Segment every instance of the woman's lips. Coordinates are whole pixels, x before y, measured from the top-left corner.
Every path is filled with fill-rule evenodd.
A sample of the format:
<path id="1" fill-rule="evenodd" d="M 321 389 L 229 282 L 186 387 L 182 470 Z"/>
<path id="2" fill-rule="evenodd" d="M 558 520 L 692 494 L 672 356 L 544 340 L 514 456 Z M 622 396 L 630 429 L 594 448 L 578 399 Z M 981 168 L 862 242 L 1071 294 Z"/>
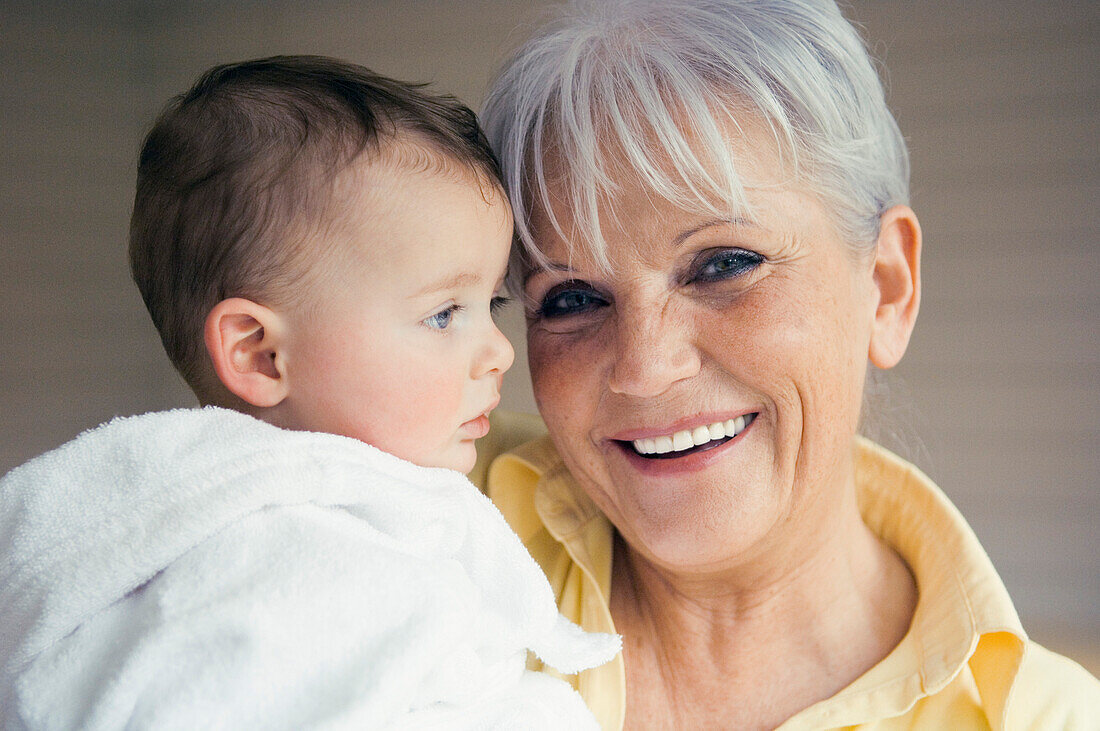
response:
<path id="1" fill-rule="evenodd" d="M 611 441 L 629 444 L 640 454 L 648 455 L 684 451 L 713 441 L 735 436 L 748 427 L 757 416 L 759 412 L 746 411 L 732 414 L 717 413 L 709 415 L 700 415 L 679 420 L 663 427 L 624 430 L 609 437 Z"/>
<path id="2" fill-rule="evenodd" d="M 672 458 L 693 451 L 702 451 L 716 446 L 737 436 L 747 428 L 755 418 L 755 412 L 735 417 L 651 437 L 644 437 L 631 440 L 631 445 L 638 454 L 650 458 Z"/>
<path id="3" fill-rule="evenodd" d="M 754 412 L 729 419 L 649 437 L 611 440 L 627 457 L 632 464 L 646 471 L 675 471 L 700 469 L 716 459 L 747 432 L 755 421 L 758 414 Z"/>

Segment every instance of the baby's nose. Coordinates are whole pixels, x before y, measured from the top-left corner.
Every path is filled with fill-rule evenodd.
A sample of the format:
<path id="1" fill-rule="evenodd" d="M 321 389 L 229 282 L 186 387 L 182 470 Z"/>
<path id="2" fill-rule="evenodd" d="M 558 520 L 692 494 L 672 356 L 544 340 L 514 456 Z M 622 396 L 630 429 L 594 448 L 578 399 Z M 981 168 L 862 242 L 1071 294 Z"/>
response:
<path id="1" fill-rule="evenodd" d="M 501 374 L 509 369 L 514 362 L 515 354 L 514 348 L 508 339 L 494 323 L 490 328 L 482 353 L 475 366 L 475 376 L 496 372 Z"/>

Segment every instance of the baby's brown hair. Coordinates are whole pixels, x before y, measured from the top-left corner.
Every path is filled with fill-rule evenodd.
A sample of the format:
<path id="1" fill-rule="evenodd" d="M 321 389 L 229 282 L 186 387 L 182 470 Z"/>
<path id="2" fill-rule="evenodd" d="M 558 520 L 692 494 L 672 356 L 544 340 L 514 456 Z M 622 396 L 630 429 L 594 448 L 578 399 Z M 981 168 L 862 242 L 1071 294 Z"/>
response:
<path id="1" fill-rule="evenodd" d="M 206 72 L 189 91 L 172 99 L 145 138 L 139 161 L 129 249 L 131 271 L 170 360 L 201 400 L 217 386 L 202 337 L 206 315 L 219 301 L 236 296 L 267 304 L 291 297 L 309 252 L 304 252 L 302 231 L 324 217 L 334 177 L 363 152 L 381 152 L 400 137 L 502 190 L 500 168 L 471 110 L 452 97 L 427 94 L 421 87 L 382 77 L 361 66 L 318 56 L 282 56 L 217 66 Z"/>

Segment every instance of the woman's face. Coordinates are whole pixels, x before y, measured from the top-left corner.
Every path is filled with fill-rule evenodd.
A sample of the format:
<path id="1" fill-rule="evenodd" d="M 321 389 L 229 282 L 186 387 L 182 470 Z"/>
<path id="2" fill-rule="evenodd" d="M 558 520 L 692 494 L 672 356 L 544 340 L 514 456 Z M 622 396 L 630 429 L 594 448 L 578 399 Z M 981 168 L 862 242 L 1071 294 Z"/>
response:
<path id="1" fill-rule="evenodd" d="M 626 180 L 613 199 L 614 214 L 602 216 L 614 273 L 604 276 L 589 259 L 569 255 L 565 243 L 539 215 L 534 220 L 536 239 L 554 266 L 531 274 L 524 284 L 529 316 L 528 345 L 535 397 L 557 447 L 575 478 L 632 546 L 660 566 L 702 574 L 721 571 L 818 541 L 849 492 L 851 438 L 856 430 L 878 296 L 871 261 L 859 262 L 836 232 L 823 206 L 811 195 L 787 185 L 788 175 L 761 135 L 732 143 L 737 150 L 753 150 L 749 194 L 753 220 L 716 220 L 714 216 L 682 210 Z M 568 215 L 557 214 L 571 234 Z"/>

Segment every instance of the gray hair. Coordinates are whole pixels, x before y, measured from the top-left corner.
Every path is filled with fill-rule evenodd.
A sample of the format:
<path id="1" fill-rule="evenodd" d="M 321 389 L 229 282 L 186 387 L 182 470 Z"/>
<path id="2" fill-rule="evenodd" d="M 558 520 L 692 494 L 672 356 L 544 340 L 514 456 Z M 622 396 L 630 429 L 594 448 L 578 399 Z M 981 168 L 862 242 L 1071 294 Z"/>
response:
<path id="1" fill-rule="evenodd" d="M 889 206 L 908 203 L 909 166 L 905 143 L 885 101 L 882 86 L 863 41 L 832 0 L 576 0 L 559 19 L 522 45 L 495 79 L 482 111 L 482 123 L 503 167 L 522 248 L 516 252 L 534 266 L 546 262 L 531 235 L 531 212 L 541 210 L 562 237 L 565 233 L 551 203 L 549 180 L 551 172 L 588 253 L 604 268 L 610 265 L 598 215 L 600 200 L 613 200 L 621 170 L 612 169 L 608 149 L 623 155 L 632 172 L 653 194 L 682 206 L 724 216 L 745 212 L 744 182 L 724 130 L 740 115 L 764 120 L 776 140 L 787 170 L 830 208 L 835 225 L 856 252 L 870 252 L 877 237 L 879 217 Z"/>

